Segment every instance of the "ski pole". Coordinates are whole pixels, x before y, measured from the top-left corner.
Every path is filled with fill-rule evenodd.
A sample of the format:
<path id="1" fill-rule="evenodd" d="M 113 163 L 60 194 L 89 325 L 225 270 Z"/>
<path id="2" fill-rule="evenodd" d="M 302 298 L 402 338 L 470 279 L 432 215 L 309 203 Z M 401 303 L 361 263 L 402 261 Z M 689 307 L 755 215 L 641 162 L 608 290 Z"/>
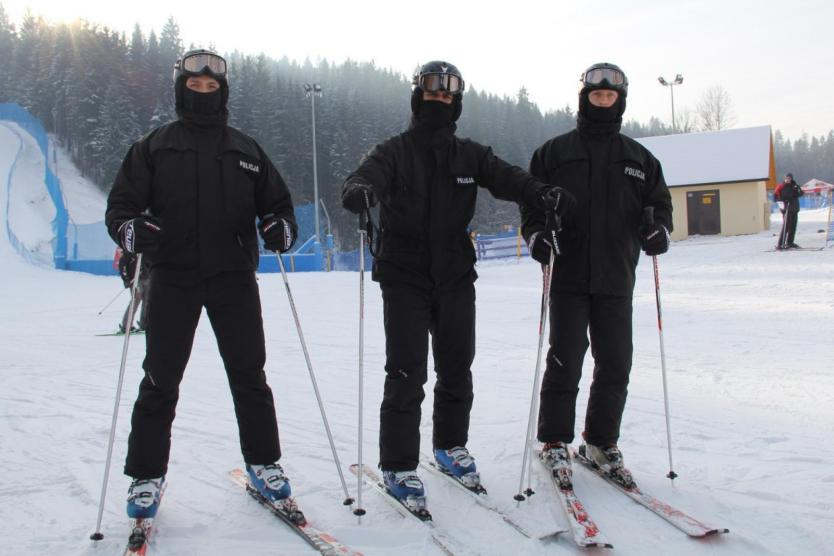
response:
<path id="1" fill-rule="evenodd" d="M 129 342 L 131 334 L 131 327 L 126 327 L 115 399 L 108 444 L 104 473 L 101 490 L 96 529 L 94 533 L 89 536 L 91 540 L 98 541 L 104 538 L 101 532 L 101 526 L 111 463 L 114 442 L 120 401 L 126 364 Z M 143 255 L 139 252 L 131 286 L 131 299 L 129 305 L 129 322 L 133 322 L 135 303 L 135 292 L 138 285 L 138 281 Z"/>
<path id="2" fill-rule="evenodd" d="M 112 298 L 97 314 L 100 315 L 111 305 L 129 288 L 122 288 L 117 295 Z"/>
<path id="3" fill-rule="evenodd" d="M 554 212 L 555 228 L 549 230 L 553 247 L 550 253 L 549 263 L 545 268 L 543 275 L 543 286 L 541 306 L 537 355 L 528 421 L 525 439 L 518 493 L 513 498 L 519 502 L 525 500 L 525 495 L 529 498 L 534 492 L 531 487 L 532 465 L 533 423 L 538 410 L 539 379 L 541 370 L 542 351 L 549 307 L 550 289 L 555 258 L 560 252 L 556 234 L 560 226 L 559 217 Z M 528 485 L 526 491 L 524 488 L 525 468 L 527 473 Z"/>
<path id="4" fill-rule="evenodd" d="M 668 456 L 670 469 L 666 477 L 673 481 L 678 475 L 675 473 L 673 464 L 670 419 L 669 402 L 663 332 L 661 303 L 660 296 L 660 290 L 659 269 L 657 255 L 652 256 L 653 264 L 656 303 L 662 375 L 667 440 Z M 654 206 L 648 206 L 644 208 L 644 222 L 648 225 L 654 225 Z"/>
<path id="5" fill-rule="evenodd" d="M 312 384 L 324 425 L 339 477 L 346 497 L 342 504 L 346 506 L 351 506 L 354 501 L 349 495 L 347 487 L 342 470 L 322 401 L 309 354 L 303 334 L 299 318 L 292 295 L 287 275 L 281 254 L 276 252 L 278 262 L 293 316 Z"/>
<path id="6" fill-rule="evenodd" d="M 361 524 L 361 516 L 367 512 L 362 508 L 363 464 L 363 385 L 364 363 L 364 259 L 366 228 L 368 220 L 367 208 L 361 212 L 359 216 L 359 324 L 358 365 L 358 453 L 357 458 L 358 462 L 357 485 L 357 507 L 353 513 L 359 517 L 357 522 Z"/>

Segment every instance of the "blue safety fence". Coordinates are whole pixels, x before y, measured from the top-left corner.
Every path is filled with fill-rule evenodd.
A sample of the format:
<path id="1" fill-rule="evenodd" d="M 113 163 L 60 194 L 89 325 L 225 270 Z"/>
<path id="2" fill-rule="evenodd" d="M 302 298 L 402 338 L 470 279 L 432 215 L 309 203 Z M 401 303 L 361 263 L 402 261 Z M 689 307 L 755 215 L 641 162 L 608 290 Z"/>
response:
<path id="1" fill-rule="evenodd" d="M 44 158 L 44 165 L 45 169 L 44 182 L 50 197 L 56 209 L 56 215 L 51 224 L 54 235 L 52 249 L 53 263 L 56 268 L 66 268 L 67 250 L 66 238 L 67 234 L 68 214 L 64 203 L 59 181 L 49 166 L 49 140 L 47 134 L 40 121 L 19 105 L 10 103 L 0 103 L 0 120 L 10 121 L 15 123 L 31 135 L 36 141 Z M 17 237 L 11 229 L 8 216 L 9 205 L 8 200 L 10 196 L 13 182 L 12 177 L 14 173 L 17 159 L 16 157 L 8 176 L 7 188 L 6 225 L 9 241 L 20 255 L 28 261 L 40 261 L 40 257 L 24 245 Z"/>
<path id="2" fill-rule="evenodd" d="M 524 257 L 528 255 L 528 248 L 518 230 L 489 235 L 476 234 L 475 239 L 475 248 L 478 261 L 484 261 L 494 259 L 519 258 Z"/>

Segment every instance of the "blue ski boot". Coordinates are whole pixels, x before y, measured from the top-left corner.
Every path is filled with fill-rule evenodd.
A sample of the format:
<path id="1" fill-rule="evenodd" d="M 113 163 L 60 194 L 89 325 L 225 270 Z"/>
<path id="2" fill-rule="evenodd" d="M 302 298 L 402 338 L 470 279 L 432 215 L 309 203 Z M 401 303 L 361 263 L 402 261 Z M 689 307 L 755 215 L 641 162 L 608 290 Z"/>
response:
<path id="1" fill-rule="evenodd" d="M 456 479 L 469 489 L 476 489 L 480 487 L 480 476 L 476 469 L 476 465 L 474 459 L 465 447 L 459 446 L 447 450 L 441 449 L 434 449 L 434 456 L 440 470 Z"/>
<path id="2" fill-rule="evenodd" d="M 291 494 L 291 489 L 289 481 L 280 465 L 276 463 L 266 465 L 246 464 L 246 469 L 251 485 L 267 500 L 271 502 L 276 502 L 287 499 Z"/>
<path id="3" fill-rule="evenodd" d="M 152 479 L 134 479 L 129 488 L 127 502 L 127 513 L 128 517 L 136 519 L 145 519 L 154 518 L 158 510 L 162 494 L 166 485 L 164 475 L 163 477 Z"/>
<path id="4" fill-rule="evenodd" d="M 396 498 L 412 512 L 424 512 L 426 507 L 425 490 L 422 482 L 415 470 L 405 471 L 388 471 L 382 470 L 383 480 L 386 487 L 391 495 Z"/>

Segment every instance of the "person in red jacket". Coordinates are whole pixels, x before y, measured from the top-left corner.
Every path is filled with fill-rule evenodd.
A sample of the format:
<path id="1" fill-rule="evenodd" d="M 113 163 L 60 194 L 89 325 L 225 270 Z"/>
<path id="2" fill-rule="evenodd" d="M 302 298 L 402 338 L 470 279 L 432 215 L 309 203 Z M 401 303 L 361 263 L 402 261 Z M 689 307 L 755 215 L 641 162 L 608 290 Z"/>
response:
<path id="1" fill-rule="evenodd" d="M 794 180 L 792 173 L 787 173 L 783 182 L 777 185 L 774 191 L 774 200 L 783 202 L 783 207 L 780 211 L 784 214 L 782 227 L 777 246 L 777 250 L 791 249 L 800 247 L 795 243 L 795 236 L 798 219 L 798 213 L 800 209 L 799 202 L 799 197 L 805 195 L 801 188 Z"/>

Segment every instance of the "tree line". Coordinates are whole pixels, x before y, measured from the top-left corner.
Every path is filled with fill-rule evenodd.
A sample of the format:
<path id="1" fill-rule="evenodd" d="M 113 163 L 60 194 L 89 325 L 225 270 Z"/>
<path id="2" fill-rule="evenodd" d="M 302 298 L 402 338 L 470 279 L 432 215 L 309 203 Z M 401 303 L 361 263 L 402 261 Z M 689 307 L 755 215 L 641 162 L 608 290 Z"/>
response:
<path id="1" fill-rule="evenodd" d="M 28 13 L 17 29 L 0 4 L 0 102 L 15 102 L 32 112 L 69 152 L 82 173 L 107 192 L 129 145 L 148 131 L 175 118 L 172 79 L 173 61 L 185 50 L 176 21 L 169 17 L 159 32 L 144 34 L 137 24 L 129 34 L 85 21 L 52 24 Z M 341 182 L 373 145 L 407 128 L 410 115 L 410 78 L 368 62 L 346 61 L 340 64 L 272 58 L 264 54 L 251 55 L 235 51 L 224 54 L 229 63 L 230 124 L 255 137 L 279 169 L 289 186 L 296 204 L 313 201 L 311 99 L 305 95 L 305 84 L 320 84 L 323 96 L 315 98 L 318 193 L 329 213 L 337 243 L 354 244 L 355 219 L 340 208 L 339 197 Z M 492 146 L 498 156 L 525 168 L 533 151 L 545 140 L 575 127 L 575 115 L 567 103 L 564 108 L 543 113 L 522 88 L 515 97 L 501 97 L 469 87 L 464 97 L 464 114 L 459 123 L 459 134 Z M 776 132 L 777 167 L 791 167 L 798 179 L 811 167 L 815 177 L 834 179 L 834 136 L 788 141 Z M 486 233 L 518 222 L 517 209 L 511 204 L 494 201 L 489 195 L 481 195 L 472 228 Z M 654 117 L 646 124 L 631 120 L 624 124 L 623 132 L 633 137 L 669 134 L 673 130 Z"/>

